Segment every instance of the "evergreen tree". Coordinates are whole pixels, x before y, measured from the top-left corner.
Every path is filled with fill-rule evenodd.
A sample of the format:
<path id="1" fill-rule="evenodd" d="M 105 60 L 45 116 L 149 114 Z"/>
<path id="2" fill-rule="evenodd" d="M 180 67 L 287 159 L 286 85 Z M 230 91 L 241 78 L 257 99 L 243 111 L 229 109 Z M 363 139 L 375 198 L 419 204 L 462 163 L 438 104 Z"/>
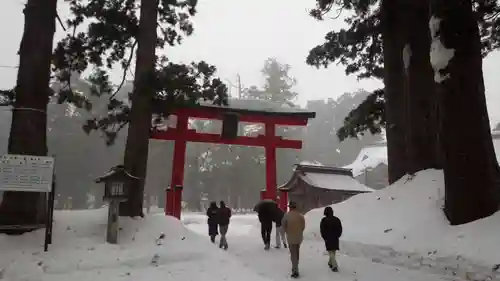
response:
<path id="1" fill-rule="evenodd" d="M 452 224 L 460 224 L 490 215 L 498 209 L 498 199 L 496 195 L 498 166 L 494 154 L 486 108 L 481 67 L 482 57 L 496 47 L 499 9 L 497 1 L 449 1 L 431 0 L 432 18 L 427 4 L 423 5 L 420 1 L 410 1 L 403 3 L 399 1 L 383 0 L 379 11 L 380 23 L 378 30 L 382 36 L 383 50 L 385 93 L 382 99 L 380 90 L 374 93 L 375 98 L 370 98 L 351 114 L 345 124 L 350 126 L 357 120 L 362 121 L 361 127 L 379 130 L 378 126 L 385 125 L 387 129 L 390 176 L 393 182 L 394 175 L 418 169 L 420 163 L 420 168 L 433 163 L 444 168 L 446 193 L 445 202 L 445 212 Z M 455 52 L 452 57 L 448 52 L 450 63 L 437 71 L 434 78 L 439 86 L 429 84 L 430 70 L 427 60 L 429 45 L 427 19 L 431 19 L 431 30 L 434 49 L 439 42 Z M 352 61 L 342 60 L 343 51 L 338 50 L 329 57 L 319 52 L 328 62 L 340 58 L 342 63 L 350 64 L 357 57 L 364 58 L 363 49 L 355 48 L 349 54 Z M 355 10 L 357 15 L 366 15 L 367 7 L 377 1 L 361 1 L 355 3 L 365 9 Z M 350 37 L 345 42 L 350 46 L 355 46 L 369 35 L 356 34 L 360 37 Z M 339 135 L 355 135 L 359 128 L 350 127 L 340 131 Z M 417 144 L 425 139 L 439 142 L 439 148 Z M 386 115 L 363 117 L 362 109 Z M 358 66 L 373 66 L 370 60 L 364 64 L 359 64 L 353 69 L 359 72 L 364 70 Z M 427 93 L 420 95 L 424 89 L 431 92 L 437 91 L 438 101 Z M 434 160 L 425 157 L 419 158 L 424 153 L 438 155 Z M 397 172 L 391 171 L 391 166 L 398 165 Z M 436 57 L 431 57 L 429 62 L 436 62 Z M 464 110 L 475 114 L 463 115 Z M 352 21 L 352 27 L 360 22 Z M 377 124 L 366 124 L 374 120 Z M 407 162 L 401 155 L 407 155 Z M 408 163 L 413 166 L 399 166 Z M 381 106 L 385 102 L 384 112 Z M 423 115 L 423 120 L 416 118 Z M 419 93 L 413 90 L 420 88 Z M 394 121 L 401 122 L 398 126 Z M 436 104 L 439 110 L 435 112 Z M 482 190 L 477 190 L 479 184 Z M 438 126 L 432 125 L 434 121 Z"/>
<path id="2" fill-rule="evenodd" d="M 493 145 L 486 103 L 485 92 L 482 69 L 481 44 L 476 15 L 473 10 L 473 4 L 471 0 L 431 0 L 432 15 L 430 23 L 432 38 L 432 47 L 431 60 L 434 69 L 438 92 L 440 115 L 440 137 L 443 153 L 445 185 L 445 202 L 444 211 L 452 225 L 467 223 L 490 215 L 496 212 L 499 206 L 498 185 L 498 166 Z"/>
<path id="3" fill-rule="evenodd" d="M 126 127 L 134 119 L 134 128 L 140 127 L 141 132 L 129 134 L 138 139 L 131 140 L 127 150 L 127 166 L 136 175 L 144 179 L 147 150 L 146 146 L 152 119 L 160 122 L 171 113 L 173 109 L 184 104 L 196 104 L 200 99 L 211 100 L 219 104 L 226 104 L 227 88 L 219 79 L 213 77 L 216 69 L 204 62 L 185 64 L 176 64 L 168 61 L 167 57 L 154 55 L 155 48 L 163 48 L 181 43 L 183 37 L 191 34 L 194 30 L 189 18 L 195 14 L 196 1 L 171 1 L 167 0 L 151 1 L 143 0 L 142 11 L 155 19 L 158 14 L 156 22 L 140 27 L 138 14 L 139 4 L 136 0 L 93 0 L 85 2 L 74 0 L 68 0 L 73 17 L 67 23 L 68 35 L 58 43 L 53 55 L 53 70 L 57 81 L 62 85 L 55 95 L 59 103 L 69 102 L 91 111 L 92 105 L 90 98 L 74 90 L 71 81 L 71 74 L 80 73 L 93 66 L 93 74 L 88 78 L 92 85 L 89 92 L 96 96 L 108 95 L 107 115 L 102 116 L 103 112 L 96 114 L 83 125 L 83 129 L 89 133 L 95 130 L 101 131 L 106 137 L 108 145 L 113 143 L 119 131 Z M 136 65 L 136 91 L 140 91 L 140 85 L 146 85 L 143 93 L 131 96 L 137 107 L 134 114 L 129 101 L 117 97 L 125 81 L 125 76 L 130 67 L 139 39 L 149 38 L 153 45 L 149 45 L 149 56 L 146 56 L 147 43 L 143 43 L 137 58 L 141 58 Z M 123 213 L 129 215 L 142 215 L 143 180 L 139 184 L 135 186 L 127 208 L 121 208 Z M 123 80 L 117 88 L 111 86 L 107 72 L 118 65 L 123 68 Z M 12 90 L 1 92 L 11 100 L 18 100 Z M 89 22 L 86 29 L 79 31 L 84 22 Z M 7 205 L 11 201 L 4 197 L 3 204 Z M 36 42 L 30 45 L 40 49 Z M 155 30 L 159 30 L 158 37 L 154 36 Z M 36 74 L 37 79 L 45 76 Z M 42 129 L 46 127 L 36 126 Z"/>
<path id="4" fill-rule="evenodd" d="M 270 58 L 265 61 L 264 66 L 261 72 L 264 77 L 265 81 L 263 88 L 259 89 L 255 85 L 249 88 L 246 93 L 247 98 L 251 98 L 271 101 L 279 103 L 293 104 L 299 94 L 295 92 L 291 89 L 296 85 L 296 80 L 289 75 L 290 67 L 288 64 L 283 64 L 279 62 L 274 58 Z"/>
<path id="5" fill-rule="evenodd" d="M 159 0 L 141 0 L 140 17 L 137 42 L 138 47 L 137 52 L 135 73 L 134 86 L 131 98 L 131 103 L 128 131 L 124 157 L 124 164 L 127 170 L 133 175 L 139 178 L 138 181 L 129 184 L 129 196 L 128 200 L 120 204 L 120 215 L 133 216 L 143 216 L 143 203 L 144 189 L 147 172 L 149 141 L 152 119 L 152 103 L 155 90 L 153 85 L 156 60 L 156 42 L 158 38 L 156 33 L 158 13 Z"/>
<path id="6" fill-rule="evenodd" d="M 24 29 L 19 51 L 20 60 L 16 86 L 14 91 L 6 91 L 2 92 L 13 105 L 13 114 L 8 146 L 8 152 L 12 154 L 34 155 L 43 156 L 47 155 L 47 106 L 50 94 L 49 86 L 51 57 L 55 30 L 55 23 L 57 12 L 57 0 L 28 0 L 23 11 L 25 18 Z M 44 193 L 19 192 L 5 192 L 0 207 L 0 224 L 39 225 L 44 221 L 46 212 L 45 197 Z"/>
<path id="7" fill-rule="evenodd" d="M 345 18 L 348 28 L 327 33 L 325 43 L 312 49 L 307 59 L 308 63 L 318 67 L 337 62 L 346 66 L 346 74 L 354 74 L 361 78 L 384 78 L 382 66 L 384 62 L 382 51 L 382 32 L 388 32 L 383 23 L 389 21 L 397 29 L 395 35 L 400 37 L 399 43 L 394 40 L 394 49 L 385 59 L 391 58 L 400 70 L 385 71 L 393 75 L 402 75 L 398 78 L 384 77 L 397 84 L 386 83 L 387 94 L 380 90 L 374 92 L 371 97 L 361 104 L 345 121 L 345 125 L 339 132 L 339 137 L 355 136 L 369 127 L 373 132 L 386 128 L 389 143 L 395 142 L 389 156 L 393 163 L 399 163 L 392 166 L 397 170 L 390 169 L 390 181 L 393 182 L 406 173 L 411 173 L 423 168 L 434 168 L 441 167 L 437 133 L 437 109 L 428 57 L 430 36 L 427 23 L 429 18 L 428 1 L 386 2 L 375 0 L 349 1 L 318 0 L 316 8 L 310 14 L 319 19 L 336 7 L 339 14 L 344 10 L 353 11 L 352 15 Z M 475 1 L 475 8 L 479 15 L 482 38 L 482 51 L 483 55 L 498 47 L 499 6 L 496 0 L 489 1 Z M 408 43 L 411 54 L 407 75 L 403 75 L 403 50 Z M 386 112 L 386 101 L 395 105 Z M 436 153 L 420 153 L 431 150 Z M 411 164 L 406 167 L 402 164 L 407 163 Z M 409 155 L 405 159 L 400 156 Z"/>

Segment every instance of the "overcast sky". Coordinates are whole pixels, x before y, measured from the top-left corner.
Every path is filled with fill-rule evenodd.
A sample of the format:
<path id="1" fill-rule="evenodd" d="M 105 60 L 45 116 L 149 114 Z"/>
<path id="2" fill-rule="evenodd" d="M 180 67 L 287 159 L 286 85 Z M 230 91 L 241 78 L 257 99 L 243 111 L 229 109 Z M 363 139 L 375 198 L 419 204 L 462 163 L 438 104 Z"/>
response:
<path id="1" fill-rule="evenodd" d="M 308 16 L 308 11 L 314 6 L 315 0 L 199 0 L 198 13 L 194 19 L 196 32 L 180 46 L 163 50 L 172 60 L 187 62 L 195 60 L 204 60 L 217 66 L 219 77 L 235 82 L 237 73 L 241 74 L 243 85 L 263 84 L 260 70 L 268 57 L 276 57 L 279 61 L 292 65 L 291 74 L 299 81 L 295 89 L 300 95 L 300 101 L 303 105 L 306 100 L 334 98 L 346 92 L 351 92 L 361 88 L 371 90 L 381 86 L 380 82 L 367 80 L 359 81 L 353 76 L 345 76 L 343 66 L 331 66 L 327 69 L 319 69 L 306 65 L 305 59 L 310 49 L 323 41 L 324 36 L 330 29 L 337 29 L 343 26 L 342 20 L 328 20 L 320 23 Z M 15 66 L 18 62 L 17 52 L 23 29 L 23 0 L 2 0 L 0 12 L 0 66 Z M 494 53 L 484 60 L 484 73 L 489 111 L 492 121 L 496 123 L 500 121 L 500 66 L 500 53 Z M 0 67 L 0 88 L 12 87 L 15 82 L 16 68 Z M 56 41 L 63 35 L 63 30 L 58 26 Z M 61 17 L 65 17 L 64 7 L 60 11 Z M 119 76 L 118 69 L 114 75 Z"/>

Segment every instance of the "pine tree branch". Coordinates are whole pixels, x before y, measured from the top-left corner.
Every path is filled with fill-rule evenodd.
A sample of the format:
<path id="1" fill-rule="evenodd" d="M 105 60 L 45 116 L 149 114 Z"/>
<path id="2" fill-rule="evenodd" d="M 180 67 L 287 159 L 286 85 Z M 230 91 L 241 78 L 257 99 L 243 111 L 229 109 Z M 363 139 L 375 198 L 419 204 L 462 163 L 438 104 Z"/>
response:
<path id="1" fill-rule="evenodd" d="M 137 39 L 133 44 L 131 48 L 129 57 L 124 68 L 123 67 L 122 79 L 119 85 L 115 91 L 109 98 L 110 100 L 114 98 L 118 93 L 120 91 L 124 84 L 126 79 L 126 75 L 129 68 L 131 64 L 133 57 L 134 51 L 138 43 Z"/>

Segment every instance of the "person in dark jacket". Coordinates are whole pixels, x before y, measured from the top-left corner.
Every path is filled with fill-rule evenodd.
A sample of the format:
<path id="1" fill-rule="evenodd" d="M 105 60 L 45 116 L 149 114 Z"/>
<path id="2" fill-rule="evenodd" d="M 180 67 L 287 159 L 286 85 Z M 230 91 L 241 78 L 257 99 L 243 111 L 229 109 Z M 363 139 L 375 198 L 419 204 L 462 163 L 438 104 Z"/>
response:
<path id="1" fill-rule="evenodd" d="M 261 235 L 265 246 L 264 250 L 269 250 L 270 248 L 272 228 L 275 211 L 277 208 L 276 204 L 269 202 L 263 202 L 259 207 L 257 211 L 258 213 L 259 222 L 261 223 Z"/>
<path id="2" fill-rule="evenodd" d="M 326 248 L 328 252 L 329 256 L 328 266 L 335 272 L 338 272 L 338 265 L 336 259 L 336 253 L 339 249 L 339 239 L 342 234 L 342 225 L 340 219 L 334 215 L 333 209 L 330 207 L 326 207 L 324 210 L 324 216 L 320 223 L 320 229 L 321 235 L 324 240 Z"/>
<path id="3" fill-rule="evenodd" d="M 218 216 L 219 228 L 221 236 L 219 247 L 219 248 L 223 248 L 224 250 L 228 250 L 228 245 L 226 237 L 230 221 L 231 216 L 232 214 L 230 209 L 226 206 L 224 201 L 220 201 L 220 207 L 218 212 Z"/>
<path id="4" fill-rule="evenodd" d="M 278 249 L 281 247 L 281 241 L 283 241 L 283 244 L 284 248 L 287 248 L 287 244 L 286 235 L 284 230 L 282 226 L 282 222 L 284 215 L 284 213 L 281 209 L 277 208 L 274 215 L 274 221 L 276 225 L 276 244 L 275 248 Z"/>
<path id="5" fill-rule="evenodd" d="M 215 239 L 218 234 L 218 208 L 216 202 L 211 202 L 209 207 L 206 212 L 206 214 L 208 218 L 207 222 L 208 224 L 208 231 L 210 239 L 212 243 L 215 243 Z"/>

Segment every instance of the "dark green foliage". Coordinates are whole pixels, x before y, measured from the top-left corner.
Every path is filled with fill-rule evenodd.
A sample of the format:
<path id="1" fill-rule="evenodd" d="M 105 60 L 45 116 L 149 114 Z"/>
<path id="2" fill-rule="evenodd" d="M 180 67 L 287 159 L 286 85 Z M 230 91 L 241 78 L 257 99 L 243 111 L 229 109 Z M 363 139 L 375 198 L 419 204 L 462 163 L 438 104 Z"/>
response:
<path id="1" fill-rule="evenodd" d="M 129 121 L 130 106 L 125 99 L 115 97 L 124 85 L 126 73 L 129 69 L 137 43 L 139 21 L 137 16 L 138 2 L 134 0 L 94 0 L 88 1 L 68 0 L 73 17 L 66 22 L 71 31 L 56 46 L 53 59 L 54 82 L 59 86 L 55 94 L 58 103 L 71 103 L 79 108 L 92 109 L 91 97 L 73 89 L 71 77 L 93 67 L 92 73 L 87 80 L 91 83 L 90 92 L 93 96 L 110 95 L 107 116 L 91 118 L 83 124 L 83 130 L 88 133 L 94 130 L 100 130 L 106 137 L 107 144 L 112 144 L 117 134 Z M 218 104 L 227 104 L 227 88 L 222 81 L 214 77 L 216 68 L 204 62 L 185 64 L 171 63 L 164 57 L 158 59 L 154 81 L 157 94 L 154 98 L 154 112 L 157 117 L 165 117 L 172 108 L 186 103 L 193 104 L 201 100 L 211 100 Z M 157 44 L 158 48 L 180 44 L 184 36 L 192 35 L 193 27 L 189 18 L 195 14 L 196 1 L 161 0 L 159 8 L 159 32 Z M 123 70 L 123 79 L 118 87 L 113 87 L 109 79 L 108 71 L 118 64 Z M 2 90 L 0 94 L 2 98 L 2 105 L 11 105 L 15 97 L 14 90 Z M 92 20 L 85 31 L 76 31 L 85 21 Z M 104 112 L 96 115 L 101 116 Z"/>
<path id="2" fill-rule="evenodd" d="M 480 32 L 482 47 L 482 54 L 484 58 L 489 52 L 500 48 L 500 5 L 498 0 L 475 0 L 473 6 L 478 16 L 478 23 L 480 28 Z"/>
<path id="3" fill-rule="evenodd" d="M 157 122 L 163 121 L 170 113 L 172 109 L 178 106 L 195 104 L 200 100 L 211 100 L 218 104 L 227 104 L 227 87 L 218 79 L 212 78 L 215 72 L 215 67 L 203 62 L 193 63 L 189 65 L 183 64 L 167 63 L 161 69 L 157 69 L 154 85 L 156 90 L 156 94 L 153 99 L 153 112 Z M 112 144 L 118 132 L 128 124 L 129 120 L 130 107 L 128 103 L 122 100 L 115 98 L 110 98 L 108 105 L 108 114 L 104 117 L 88 119 L 83 128 L 88 133 L 94 130 L 99 130 L 106 136 L 108 144 Z"/>
<path id="4" fill-rule="evenodd" d="M 331 11 L 335 6 L 338 6 L 338 15 L 344 11 L 354 12 L 353 15 L 347 17 L 343 20 L 349 25 L 349 28 L 338 31 L 330 31 L 325 37 L 325 43 L 314 47 L 310 52 L 307 58 L 307 63 L 317 67 L 321 66 L 326 67 L 332 63 L 338 63 L 346 66 L 345 71 L 347 75 L 354 74 L 361 78 L 376 78 L 381 79 L 383 76 L 382 68 L 383 64 L 381 35 L 379 1 L 371 0 L 361 0 L 357 1 L 345 0 L 340 3 L 333 0 L 317 0 L 317 7 L 311 11 L 311 15 L 319 20 L 323 20 L 325 14 Z"/>
<path id="5" fill-rule="evenodd" d="M 380 13 L 380 0 L 316 0 L 316 8 L 309 13 L 318 20 L 324 20 L 324 16 L 336 8 L 338 17 L 344 10 L 353 13 L 345 18 L 344 22 L 350 26 L 346 29 L 334 30 L 326 34 L 324 43 L 313 48 L 307 58 L 307 63 L 317 67 L 322 66 L 326 67 L 332 63 L 339 63 L 345 66 L 346 75 L 355 74 L 360 78 L 383 78 L 382 68 L 383 64 Z M 484 55 L 500 47 L 500 6 L 497 0 L 474 0 L 474 4 L 479 20 Z"/>
<path id="6" fill-rule="evenodd" d="M 337 18 L 344 11 L 352 12 L 344 20 L 348 25 L 348 29 L 333 30 L 326 34 L 324 43 L 313 48 L 307 58 L 307 64 L 318 67 L 326 67 L 332 63 L 344 65 L 347 76 L 353 74 L 360 78 L 383 78 L 383 64 L 380 13 L 380 0 L 316 0 L 316 8 L 309 13 L 318 20 L 324 20 L 326 14 L 333 13 Z M 473 0 L 475 10 L 478 16 L 482 43 L 482 52 L 483 56 L 500 47 L 500 6 L 498 0 Z M 346 120 L 346 125 L 351 127 L 342 128 L 340 135 L 355 136 L 354 132 L 361 132 L 370 128 L 378 128 L 381 124 L 366 125 L 366 122 L 377 121 L 381 117 L 359 117 L 362 113 L 384 112 L 384 100 L 369 99 L 361 105 L 365 108 L 352 115 L 358 117 L 354 119 Z M 362 121 L 362 123 L 353 123 L 354 120 Z"/>
<path id="7" fill-rule="evenodd" d="M 380 134 L 386 125 L 386 120 L 384 112 L 385 105 L 384 98 L 384 89 L 379 89 L 370 94 L 365 100 L 349 113 L 347 117 L 345 118 L 343 126 L 337 131 L 337 135 L 340 141 L 342 141 L 349 137 L 356 138 L 360 135 L 364 135 L 364 133 L 368 131 L 372 134 Z"/>
<path id="8" fill-rule="evenodd" d="M 107 116 L 90 118 L 83 126 L 83 130 L 88 133 L 94 130 L 100 130 L 106 137 L 107 144 L 112 144 L 117 134 L 129 121 L 130 105 L 126 98 L 116 96 L 124 84 L 126 74 L 131 64 L 137 43 L 139 21 L 138 16 L 138 0 L 94 0 L 88 1 L 68 0 L 73 17 L 66 22 L 71 31 L 57 45 L 54 52 L 52 69 L 58 88 L 55 94 L 58 103 L 71 103 L 80 108 L 92 110 L 91 97 L 75 90 L 72 84 L 72 77 L 80 74 L 90 67 L 94 68 L 88 80 L 91 84 L 90 89 L 91 96 L 109 95 L 107 111 Z M 214 78 L 216 68 L 204 62 L 185 64 L 170 63 L 164 56 L 157 60 L 153 82 L 157 93 L 153 99 L 155 116 L 159 118 L 166 117 L 174 107 L 186 104 L 196 104 L 200 100 L 209 100 L 219 104 L 227 104 L 227 88 L 218 78 Z M 196 1 L 160 0 L 158 24 L 159 32 L 157 43 L 158 48 L 180 44 L 183 38 L 192 34 L 193 28 L 190 18 L 195 14 Z M 123 79 L 117 87 L 112 86 L 107 72 L 118 65 L 123 69 Z M 13 91 L 1 91 L 5 101 L 12 101 L 14 97 Z M 91 21 L 85 31 L 78 31 L 84 22 Z M 100 112 L 96 115 L 101 116 L 105 112 Z"/>
<path id="9" fill-rule="evenodd" d="M 15 101 L 15 90 L 13 89 L 9 90 L 0 90 L 0 106 L 7 106 L 12 105 Z"/>

